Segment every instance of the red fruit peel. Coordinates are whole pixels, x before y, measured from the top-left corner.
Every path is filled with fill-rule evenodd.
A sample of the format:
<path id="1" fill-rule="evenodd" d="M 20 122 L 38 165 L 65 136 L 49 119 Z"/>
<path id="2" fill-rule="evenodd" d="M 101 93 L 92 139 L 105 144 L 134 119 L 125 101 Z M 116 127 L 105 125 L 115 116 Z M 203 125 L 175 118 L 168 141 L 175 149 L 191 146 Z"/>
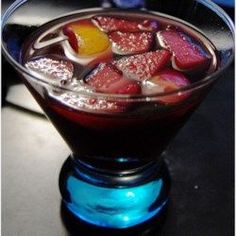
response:
<path id="1" fill-rule="evenodd" d="M 166 69 L 157 73 L 154 77 L 147 81 L 148 86 L 144 86 L 143 89 L 143 93 L 146 94 L 162 93 L 167 92 L 172 92 L 186 86 L 190 85 L 190 82 L 186 76 L 182 73 L 178 71 L 171 69 Z M 187 95 L 189 95 L 189 92 L 181 92 L 171 95 L 162 95 L 157 99 L 165 103 L 176 103 L 181 101 L 186 98 Z"/>
<path id="2" fill-rule="evenodd" d="M 93 19 L 94 24 L 99 27 L 102 31 L 107 32 L 117 31 L 130 32 L 150 31 L 157 31 L 159 27 L 159 25 L 157 21 L 153 20 L 145 20 L 141 22 L 139 21 L 130 20 L 122 19 L 117 17 L 105 16 L 94 16 Z"/>
<path id="3" fill-rule="evenodd" d="M 113 62 L 113 63 L 118 69 L 122 71 L 124 75 L 128 78 L 140 81 L 145 80 L 146 80 L 152 77 L 159 71 L 165 67 L 170 60 L 171 56 L 170 52 L 164 49 L 163 50 L 159 50 L 151 52 L 141 54 L 128 57 L 120 58 L 122 59 Z"/>
<path id="4" fill-rule="evenodd" d="M 210 66 L 208 65 L 210 64 L 211 56 L 207 53 L 205 49 L 198 44 L 194 42 L 194 40 L 189 36 L 184 33 L 181 32 L 176 30 L 165 30 L 157 33 L 157 37 L 160 45 L 165 48 L 171 51 L 173 55 L 172 62 L 173 67 L 178 70 L 190 70 L 190 71 L 198 69 L 205 69 Z"/>
<path id="5" fill-rule="evenodd" d="M 109 37 L 112 42 L 112 48 L 113 52 L 120 55 L 124 55 L 141 53 L 149 51 L 151 47 L 153 44 L 153 34 L 149 32 L 136 32 L 134 33 L 130 32 L 126 32 L 116 31 L 109 34 Z"/>
<path id="6" fill-rule="evenodd" d="M 138 82 L 134 81 L 124 78 L 122 72 L 118 71 L 112 64 L 101 63 L 86 79 L 86 83 L 97 90 L 99 92 L 114 94 L 138 94 L 141 92 L 141 88 Z"/>

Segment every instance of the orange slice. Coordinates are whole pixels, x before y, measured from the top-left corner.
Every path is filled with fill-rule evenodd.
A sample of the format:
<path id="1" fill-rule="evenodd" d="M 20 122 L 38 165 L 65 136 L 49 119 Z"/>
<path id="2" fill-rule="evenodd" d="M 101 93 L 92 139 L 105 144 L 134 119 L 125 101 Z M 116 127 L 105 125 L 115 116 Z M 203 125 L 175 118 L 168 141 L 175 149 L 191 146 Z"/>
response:
<path id="1" fill-rule="evenodd" d="M 73 49 L 77 49 L 76 52 L 77 53 L 81 56 L 92 56 L 92 55 L 100 53 L 104 51 L 110 46 L 110 42 L 108 37 L 105 33 L 101 31 L 94 25 L 89 21 L 87 20 L 80 20 L 80 21 L 70 23 L 70 24 L 66 25 L 63 31 L 68 37 L 69 42 L 71 46 Z M 77 45 L 75 45 L 75 37 L 77 40 Z M 71 33 L 66 33 L 69 32 Z"/>

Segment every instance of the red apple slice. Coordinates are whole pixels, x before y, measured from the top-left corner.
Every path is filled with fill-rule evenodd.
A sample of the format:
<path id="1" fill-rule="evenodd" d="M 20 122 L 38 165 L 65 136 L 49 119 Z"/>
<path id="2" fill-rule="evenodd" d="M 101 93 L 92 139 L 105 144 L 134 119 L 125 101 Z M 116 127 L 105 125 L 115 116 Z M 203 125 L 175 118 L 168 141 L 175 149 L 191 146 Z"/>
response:
<path id="1" fill-rule="evenodd" d="M 112 42 L 112 49 L 114 53 L 121 55 L 137 54 L 149 51 L 153 44 L 153 34 L 149 32 L 137 32 L 133 33 L 129 32 L 123 32 L 117 31 L 109 34 L 109 37 Z"/>
<path id="2" fill-rule="evenodd" d="M 169 51 L 168 51 L 164 49 L 163 50 L 159 50 L 151 52 L 141 54 L 128 57 L 120 58 L 122 59 L 113 62 L 113 63 L 117 68 L 123 72 L 123 73 L 127 78 L 136 80 L 141 81 L 146 80 L 154 76 L 156 73 L 164 68 L 170 60 L 171 55 Z"/>
<path id="3" fill-rule="evenodd" d="M 98 92 L 120 94 L 138 94 L 141 92 L 141 88 L 138 82 L 134 81 L 124 78 L 122 72 L 118 71 L 115 67 L 115 65 L 102 63 L 85 79 L 87 84 L 96 89 Z"/>
<path id="4" fill-rule="evenodd" d="M 188 78 L 182 73 L 178 71 L 171 69 L 166 69 L 159 72 L 153 77 L 151 79 L 144 82 L 142 89 L 143 94 L 147 94 L 148 95 L 158 93 L 171 92 L 179 89 L 186 86 L 190 85 L 190 82 Z M 180 92 L 172 95 L 159 96 L 158 100 L 163 102 L 166 103 L 177 103 L 181 101 L 186 98 L 189 94 L 190 93 L 184 92 Z"/>
<path id="5" fill-rule="evenodd" d="M 150 20 L 136 21 L 124 19 L 116 17 L 106 16 L 96 16 L 94 17 L 93 18 L 93 23 L 101 29 L 102 31 L 107 32 L 117 31 L 130 32 L 150 31 L 157 31 L 159 27 L 159 26 L 158 22 L 154 20 Z"/>
<path id="6" fill-rule="evenodd" d="M 182 71 L 204 70 L 208 68 L 210 64 L 211 58 L 210 54 L 199 44 L 201 43 L 196 43 L 191 37 L 184 33 L 176 30 L 170 30 L 172 29 L 168 30 L 160 31 L 157 34 L 157 38 L 161 46 L 171 51 L 173 55 L 172 60 L 172 66 L 176 69 Z"/>

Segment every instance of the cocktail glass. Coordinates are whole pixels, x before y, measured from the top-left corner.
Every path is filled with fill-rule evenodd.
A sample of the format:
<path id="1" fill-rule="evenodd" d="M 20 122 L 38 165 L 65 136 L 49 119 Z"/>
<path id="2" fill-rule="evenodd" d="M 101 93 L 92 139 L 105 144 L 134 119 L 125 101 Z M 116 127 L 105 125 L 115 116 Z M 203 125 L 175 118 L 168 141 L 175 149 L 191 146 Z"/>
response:
<path id="1" fill-rule="evenodd" d="M 13 3 L 5 13 L 2 20 L 2 46 L 4 55 L 17 71 L 32 94 L 44 111 L 46 115 L 64 139 L 72 151 L 71 156 L 67 159 L 62 168 L 59 180 L 60 189 L 65 206 L 77 217 L 83 221 L 98 226 L 116 229 L 127 228 L 142 224 L 161 213 L 167 204 L 170 185 L 170 178 L 162 154 L 171 140 L 208 93 L 210 89 L 231 63 L 234 55 L 234 34 L 233 23 L 223 10 L 210 1 L 206 0 L 181 1 L 177 0 L 143 1 L 133 1 L 134 6 L 121 1 L 72 1 L 68 2 L 29 0 L 30 1 L 20 0 Z M 47 22 L 63 15 L 65 17 L 73 11 L 80 14 L 99 13 L 105 9 L 110 12 L 122 7 L 129 8 L 133 6 L 143 11 L 151 11 L 169 15 L 173 19 L 178 18 L 199 29 L 216 47 L 219 59 L 219 65 L 216 71 L 210 75 L 188 86 L 172 92 L 137 96 L 91 93 L 84 91 L 75 91 L 54 83 L 50 79 L 36 76 L 20 64 L 20 54 L 25 35 L 15 33 L 17 28 L 21 32 L 29 32 Z M 71 103 L 58 99 L 59 94 L 65 97 L 73 97 L 75 102 L 84 102 L 93 100 L 101 104 L 116 104 L 123 107 L 133 106 L 132 112 L 97 109 L 93 107 L 84 107 L 80 109 Z M 158 101 L 180 97 L 184 98 L 179 103 L 161 104 Z M 27 13 L 27 18 L 21 16 Z M 95 9 L 89 7 L 101 7 Z"/>

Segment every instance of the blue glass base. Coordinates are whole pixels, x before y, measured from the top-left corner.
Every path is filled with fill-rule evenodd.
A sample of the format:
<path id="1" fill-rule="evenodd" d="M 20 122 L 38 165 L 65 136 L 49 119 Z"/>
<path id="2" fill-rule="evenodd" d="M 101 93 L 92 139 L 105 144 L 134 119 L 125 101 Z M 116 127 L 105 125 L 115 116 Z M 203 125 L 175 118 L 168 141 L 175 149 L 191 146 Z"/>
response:
<path id="1" fill-rule="evenodd" d="M 119 176 L 107 175 L 95 172 L 93 173 L 71 159 L 68 159 L 63 166 L 60 178 L 60 188 L 64 202 L 69 211 L 73 213 L 78 218 L 88 223 L 101 227 L 117 229 L 121 229 L 135 226 L 143 223 L 158 215 L 158 214 L 167 203 L 169 188 L 169 179 L 166 167 L 162 165 L 154 163 L 152 165 L 131 174 L 119 174 Z"/>

